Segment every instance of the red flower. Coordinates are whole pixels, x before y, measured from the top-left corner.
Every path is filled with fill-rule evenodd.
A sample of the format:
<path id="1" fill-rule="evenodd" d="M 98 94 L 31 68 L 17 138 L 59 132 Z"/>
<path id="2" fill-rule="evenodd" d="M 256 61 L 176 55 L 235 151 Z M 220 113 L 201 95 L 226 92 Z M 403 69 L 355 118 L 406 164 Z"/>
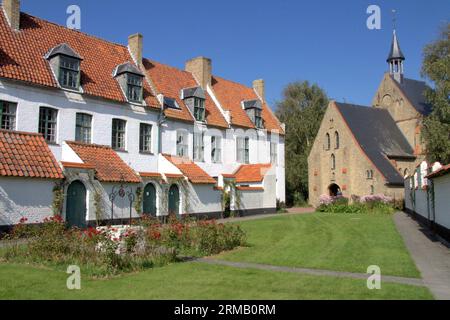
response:
<path id="1" fill-rule="evenodd" d="M 21 224 L 23 224 L 27 222 L 29 220 L 25 217 L 22 217 L 19 222 Z"/>

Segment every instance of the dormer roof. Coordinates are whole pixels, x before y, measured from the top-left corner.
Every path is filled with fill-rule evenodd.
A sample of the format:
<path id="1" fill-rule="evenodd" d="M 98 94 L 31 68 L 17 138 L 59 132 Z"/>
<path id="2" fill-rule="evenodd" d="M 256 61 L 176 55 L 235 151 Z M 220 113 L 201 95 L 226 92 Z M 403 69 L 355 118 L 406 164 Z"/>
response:
<path id="1" fill-rule="evenodd" d="M 133 64 L 129 62 L 127 62 L 117 66 L 114 73 L 114 76 L 116 76 L 120 75 L 124 73 L 129 73 L 134 74 L 139 76 L 144 77 L 144 74 Z"/>
<path id="2" fill-rule="evenodd" d="M 66 43 L 62 43 L 53 48 L 46 54 L 46 58 L 49 59 L 57 55 L 62 55 L 66 56 L 80 60 L 84 59 L 77 53 Z"/>

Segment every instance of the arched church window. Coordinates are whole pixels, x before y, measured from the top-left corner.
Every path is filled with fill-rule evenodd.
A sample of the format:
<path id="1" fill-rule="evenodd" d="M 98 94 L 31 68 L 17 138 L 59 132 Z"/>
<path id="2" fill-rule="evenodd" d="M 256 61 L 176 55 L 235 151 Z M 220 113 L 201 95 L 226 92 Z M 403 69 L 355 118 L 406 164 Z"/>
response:
<path id="1" fill-rule="evenodd" d="M 331 169 L 334 170 L 336 169 L 336 161 L 335 156 L 333 153 L 331 156 Z"/>
<path id="2" fill-rule="evenodd" d="M 340 139 L 339 134 L 336 130 L 335 135 L 335 149 L 339 149 L 340 145 Z"/>
<path id="3" fill-rule="evenodd" d="M 330 136 L 328 132 L 326 135 L 326 137 L 325 146 L 326 150 L 330 150 L 331 144 Z"/>

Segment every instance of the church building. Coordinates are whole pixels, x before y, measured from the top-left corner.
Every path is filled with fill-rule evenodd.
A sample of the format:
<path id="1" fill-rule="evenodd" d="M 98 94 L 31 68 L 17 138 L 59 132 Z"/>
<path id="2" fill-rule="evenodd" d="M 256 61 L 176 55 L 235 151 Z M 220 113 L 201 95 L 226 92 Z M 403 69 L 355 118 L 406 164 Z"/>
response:
<path id="1" fill-rule="evenodd" d="M 424 158 L 424 146 L 420 136 L 423 118 L 431 112 L 431 107 L 425 100 L 426 83 L 404 77 L 404 65 L 405 57 L 400 48 L 398 37 L 394 29 L 391 47 L 387 61 L 389 68 L 383 78 L 370 107 L 330 101 L 308 159 L 309 179 L 309 202 L 314 206 L 318 206 L 321 195 L 335 196 L 341 194 L 346 197 L 382 194 L 393 197 L 398 200 L 403 198 L 404 176 L 408 175 Z"/>

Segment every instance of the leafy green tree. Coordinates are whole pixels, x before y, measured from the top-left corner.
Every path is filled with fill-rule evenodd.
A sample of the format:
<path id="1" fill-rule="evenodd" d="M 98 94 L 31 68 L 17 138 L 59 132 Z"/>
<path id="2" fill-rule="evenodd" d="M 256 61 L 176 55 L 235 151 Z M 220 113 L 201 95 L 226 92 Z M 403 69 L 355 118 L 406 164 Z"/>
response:
<path id="1" fill-rule="evenodd" d="M 320 126 L 326 108 L 328 104 L 328 99 L 326 93 L 320 87 L 315 84 L 311 85 L 307 80 L 303 82 L 296 82 L 288 84 L 283 91 L 283 100 L 277 103 L 277 109 L 276 114 L 282 123 L 286 123 L 286 135 L 285 139 L 286 157 L 286 181 L 287 203 L 297 205 L 302 204 L 308 197 L 308 166 L 307 159 Z"/>
<path id="2" fill-rule="evenodd" d="M 427 158 L 430 162 L 438 161 L 444 164 L 450 163 L 450 83 L 449 74 L 450 76 L 450 24 L 447 24 L 443 31 L 440 39 L 428 45 L 424 49 L 424 57 L 422 69 L 422 75 L 434 83 L 434 89 L 428 90 L 426 94 L 428 102 L 432 105 L 433 110 L 431 114 L 424 119 L 424 127 L 422 133 L 426 148 Z"/>

